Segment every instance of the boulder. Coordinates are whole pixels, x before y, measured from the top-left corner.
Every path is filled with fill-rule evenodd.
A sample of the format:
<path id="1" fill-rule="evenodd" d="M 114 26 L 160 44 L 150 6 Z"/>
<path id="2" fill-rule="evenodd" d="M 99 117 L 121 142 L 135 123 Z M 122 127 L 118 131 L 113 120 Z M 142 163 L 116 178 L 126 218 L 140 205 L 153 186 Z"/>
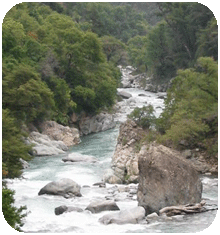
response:
<path id="1" fill-rule="evenodd" d="M 27 144 L 31 144 L 33 145 L 32 150 L 33 148 L 33 155 L 40 156 L 49 156 L 53 155 L 64 154 L 68 149 L 68 148 L 62 141 L 58 141 L 52 140 L 48 136 L 35 131 L 34 131 L 30 133 L 28 139 L 27 137 L 26 142 Z"/>
<path id="2" fill-rule="evenodd" d="M 78 197 L 82 196 L 80 192 L 80 188 L 81 188 L 77 183 L 70 179 L 64 178 L 57 181 L 50 182 L 39 191 L 38 195 L 48 194 L 51 195 L 57 195 L 62 196 L 66 198 L 75 197 L 73 196 L 78 196 Z"/>
<path id="3" fill-rule="evenodd" d="M 59 215 L 64 213 L 65 212 L 70 212 L 74 211 L 79 212 L 83 212 L 83 209 L 82 209 L 78 207 L 74 207 L 70 206 L 68 207 L 64 205 L 60 206 L 55 208 L 55 215 Z"/>
<path id="4" fill-rule="evenodd" d="M 104 112 L 97 115 L 93 116 L 82 115 L 79 122 L 79 128 L 82 135 L 87 135 L 91 133 L 95 133 L 103 131 L 114 128 L 116 125 L 115 121 L 114 120 L 113 115 L 106 113 L 105 114 Z"/>
<path id="5" fill-rule="evenodd" d="M 61 159 L 63 160 L 62 161 L 66 162 L 70 161 L 68 162 L 88 162 L 93 163 L 97 162 L 97 159 L 95 157 L 87 155 L 83 155 L 79 153 L 73 153 L 69 154 Z"/>
<path id="6" fill-rule="evenodd" d="M 41 131 L 42 129 L 42 134 L 44 134 L 48 136 L 53 140 L 59 141 L 63 141 L 63 142 L 66 146 L 70 146 L 75 145 L 80 143 L 80 138 L 78 129 L 72 127 L 60 125 L 54 121 L 45 121 L 47 122 L 43 122 L 40 126 Z"/>
<path id="7" fill-rule="evenodd" d="M 127 120 L 125 123 L 121 124 L 117 143 L 115 151 L 112 160 L 112 170 L 110 170 L 106 171 L 104 177 L 103 175 L 103 180 L 106 182 L 113 184 L 131 183 L 132 182 L 137 183 L 138 178 L 139 174 L 138 165 L 138 159 L 135 147 L 138 142 L 141 138 L 143 131 L 140 127 L 137 126 L 135 122 L 131 120 Z"/>
<path id="8" fill-rule="evenodd" d="M 133 96 L 129 93 L 124 91 L 118 91 L 117 94 L 118 95 L 122 97 L 124 99 L 128 99 L 132 97 Z"/>
<path id="9" fill-rule="evenodd" d="M 139 170 L 139 183 L 137 197 L 139 206 L 143 206 L 145 209 L 147 215 L 154 212 L 158 213 L 160 209 L 169 206 L 183 205 L 187 204 L 198 203 L 201 201 L 202 189 L 202 185 L 198 174 L 190 162 L 186 160 L 181 157 L 179 152 L 166 147 L 162 145 L 159 145 L 154 142 L 148 145 L 143 146 L 139 154 L 138 164 Z"/>
<path id="10" fill-rule="evenodd" d="M 86 210 L 88 210 L 92 212 L 93 213 L 98 213 L 104 211 L 111 211 L 120 210 L 116 203 L 114 201 L 108 200 L 103 201 L 103 200 L 101 201 L 94 201 L 89 204 L 86 208 Z"/>
<path id="11" fill-rule="evenodd" d="M 145 211 L 143 207 L 139 206 L 131 209 L 120 211 L 121 212 L 107 214 L 100 218 L 99 221 L 100 222 L 106 225 L 109 224 L 115 223 L 116 224 L 125 224 L 130 223 L 135 224 L 142 220 L 145 216 Z"/>

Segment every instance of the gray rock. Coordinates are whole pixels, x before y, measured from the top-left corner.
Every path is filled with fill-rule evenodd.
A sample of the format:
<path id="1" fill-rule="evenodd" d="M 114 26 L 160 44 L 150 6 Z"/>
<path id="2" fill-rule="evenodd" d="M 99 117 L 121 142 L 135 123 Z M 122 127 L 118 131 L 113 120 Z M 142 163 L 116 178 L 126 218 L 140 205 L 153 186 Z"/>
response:
<path id="1" fill-rule="evenodd" d="M 86 208 L 86 210 L 88 210 L 92 212 L 93 213 L 98 213 L 104 211 L 111 211 L 120 210 L 116 203 L 114 201 L 108 200 L 104 200 L 106 201 L 94 201 L 89 204 Z"/>
<path id="2" fill-rule="evenodd" d="M 55 208 L 55 215 L 59 215 L 64 213 L 65 212 L 70 212 L 74 211 L 79 212 L 83 212 L 83 209 L 82 209 L 78 207 L 71 207 L 73 206 L 68 207 L 64 205 L 60 206 Z"/>
<path id="3" fill-rule="evenodd" d="M 32 147 L 33 151 L 33 155 L 40 156 L 49 156 L 53 155 L 64 154 L 68 149 L 68 147 L 61 141 L 59 141 L 51 140 L 48 136 L 35 131 L 32 131 L 26 141 L 27 144 L 33 144 L 34 146 Z"/>
<path id="4" fill-rule="evenodd" d="M 80 188 L 81 188 L 77 183 L 70 179 L 64 178 L 57 181 L 50 182 L 39 191 L 38 195 L 48 194 L 51 195 L 57 195 L 62 196 L 66 198 L 75 197 L 73 196 L 78 196 L 78 197 L 82 196 L 80 192 Z"/>
<path id="5" fill-rule="evenodd" d="M 147 217 L 147 220 L 154 220 L 158 219 L 159 216 L 158 215 L 155 211 L 154 213 L 152 213 L 148 215 L 147 215 L 146 219 Z"/>
<path id="6" fill-rule="evenodd" d="M 129 93 L 124 91 L 118 91 L 117 94 L 118 95 L 122 97 L 124 99 L 128 99 L 132 97 L 133 96 Z"/>
<path id="7" fill-rule="evenodd" d="M 42 134 L 44 134 L 50 137 L 52 140 L 61 141 L 67 146 L 70 146 L 75 145 L 80 143 L 80 138 L 78 129 L 72 127 L 66 126 L 64 126 L 55 122 L 56 121 L 46 121 L 41 124 L 40 127 L 42 131 Z"/>
<path id="8" fill-rule="evenodd" d="M 128 210 L 124 210 L 117 213 L 113 213 L 105 215 L 99 219 L 99 223 L 100 222 L 106 225 L 109 224 L 115 223 L 116 224 L 125 224 L 130 223 L 135 224 L 141 221 L 145 216 L 145 211 L 143 207 L 139 206 Z"/>
<path id="9" fill-rule="evenodd" d="M 79 153 L 73 153 L 69 154 L 69 155 L 62 158 L 62 161 L 66 162 L 70 161 L 68 162 L 88 162 L 93 163 L 97 162 L 97 159 L 95 157 L 87 155 L 83 155 Z"/>
<path id="10" fill-rule="evenodd" d="M 21 158 L 18 160 L 21 162 L 23 170 L 24 169 L 30 168 L 29 167 L 29 166 L 28 162 Z"/>
<path id="11" fill-rule="evenodd" d="M 85 115 L 81 117 L 79 124 L 80 131 L 82 135 L 87 135 L 91 133 L 95 133 L 103 131 L 114 128 L 116 125 L 115 121 L 114 120 L 113 115 L 106 113 L 100 113 L 100 114 L 93 116 L 86 116 L 86 114 L 83 114 Z"/>
<path id="12" fill-rule="evenodd" d="M 139 154 L 138 165 L 139 163 L 139 183 L 137 197 L 138 201 L 138 205 L 142 206 L 146 209 L 146 214 L 149 214 L 153 212 L 158 212 L 162 208 L 169 206 L 183 205 L 188 204 L 197 203 L 201 201 L 202 189 L 202 185 L 199 176 L 197 172 L 193 167 L 190 162 L 182 158 L 179 152 L 166 147 L 155 143 L 148 144 L 150 145 L 143 146 Z"/>

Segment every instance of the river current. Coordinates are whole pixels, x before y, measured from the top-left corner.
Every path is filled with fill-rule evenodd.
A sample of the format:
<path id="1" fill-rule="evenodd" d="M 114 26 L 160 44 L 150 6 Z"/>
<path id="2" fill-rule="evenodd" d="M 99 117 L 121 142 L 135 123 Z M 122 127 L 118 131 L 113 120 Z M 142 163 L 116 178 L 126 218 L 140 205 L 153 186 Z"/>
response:
<path id="1" fill-rule="evenodd" d="M 117 225 L 116 224 L 104 225 L 98 222 L 99 218 L 110 212 L 107 211 L 96 214 L 91 214 L 89 211 L 64 213 L 58 216 L 53 212 L 55 208 L 62 205 L 75 206 L 84 209 L 95 199 L 104 199 L 108 192 L 106 191 L 113 185 L 107 184 L 105 189 L 92 185 L 101 181 L 105 171 L 110 168 L 112 156 L 113 156 L 119 131 L 119 123 L 115 128 L 107 131 L 89 135 L 81 138 L 82 142 L 78 145 L 71 148 L 68 152 L 73 152 L 96 157 L 99 160 L 95 163 L 64 163 L 62 160 L 63 155 L 43 157 L 36 157 L 29 163 L 30 167 L 24 171 L 21 179 L 8 180 L 8 187 L 15 190 L 15 207 L 26 205 L 28 214 L 21 229 L 25 232 L 52 233 L 77 232 L 88 233 L 132 233 L 181 232 L 199 232 L 209 227 L 215 218 L 216 214 L 216 210 L 214 210 L 198 214 L 178 216 L 170 220 L 165 219 L 153 221 L 149 223 Z M 163 99 L 157 97 L 164 94 L 157 94 L 139 90 L 135 88 L 129 88 L 125 90 L 133 95 L 131 99 L 122 101 L 120 105 L 122 111 L 115 116 L 116 121 L 122 121 L 126 119 L 126 115 L 136 106 L 142 107 L 145 104 L 152 104 L 156 111 L 156 116 L 159 116 L 163 107 Z M 48 183 L 62 178 L 69 178 L 81 185 L 81 192 L 83 196 L 69 199 L 58 196 L 44 195 L 38 196 L 39 190 Z M 217 206 L 217 198 L 218 192 L 217 188 L 218 182 L 217 178 L 209 176 L 201 176 L 203 184 L 203 198 L 205 198 L 208 204 Z M 134 207 L 138 204 L 136 200 L 117 201 L 120 210 L 127 209 Z M 143 93 L 146 96 L 138 96 Z"/>

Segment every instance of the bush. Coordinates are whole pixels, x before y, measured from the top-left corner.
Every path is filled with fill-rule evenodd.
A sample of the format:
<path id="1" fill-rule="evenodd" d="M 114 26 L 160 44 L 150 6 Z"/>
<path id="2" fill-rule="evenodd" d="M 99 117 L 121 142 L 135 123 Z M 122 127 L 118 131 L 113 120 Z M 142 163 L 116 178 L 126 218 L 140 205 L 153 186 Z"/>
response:
<path id="1" fill-rule="evenodd" d="M 149 129 L 149 128 L 154 126 L 156 118 L 154 114 L 154 109 L 152 105 L 147 105 L 149 106 L 144 106 L 141 108 L 136 107 L 130 115 L 127 116 L 132 119 L 136 124 L 140 126 L 144 129 Z"/>

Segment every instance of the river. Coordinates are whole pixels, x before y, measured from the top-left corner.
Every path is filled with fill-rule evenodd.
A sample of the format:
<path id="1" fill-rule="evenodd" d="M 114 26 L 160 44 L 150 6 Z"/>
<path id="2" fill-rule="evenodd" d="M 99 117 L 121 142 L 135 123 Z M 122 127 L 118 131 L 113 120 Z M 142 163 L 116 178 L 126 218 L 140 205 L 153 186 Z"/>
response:
<path id="1" fill-rule="evenodd" d="M 93 199 L 104 199 L 112 185 L 107 184 L 105 189 L 92 185 L 101 181 L 104 173 L 111 165 L 111 161 L 115 148 L 119 131 L 119 123 L 114 129 L 82 137 L 82 142 L 78 145 L 73 147 L 68 151 L 96 157 L 99 160 L 95 163 L 64 163 L 62 160 L 63 155 L 59 155 L 46 157 L 36 157 L 29 163 L 30 167 L 23 172 L 22 178 L 18 179 L 8 180 L 8 186 L 15 191 L 15 204 L 17 207 L 26 205 L 28 213 L 22 230 L 26 232 L 60 233 L 67 232 L 98 233 L 125 233 L 123 232 L 136 233 L 175 232 L 197 232 L 209 227 L 216 215 L 216 210 L 209 211 L 203 213 L 176 217 L 171 220 L 163 219 L 154 221 L 149 223 L 118 225 L 114 224 L 106 225 L 101 224 L 98 219 L 109 212 L 107 211 L 92 215 L 89 211 L 65 213 L 59 216 L 55 215 L 54 210 L 57 207 L 63 205 L 79 207 L 85 209 Z M 120 102 L 121 111 L 114 117 L 118 121 L 122 121 L 126 119 L 126 115 L 136 106 L 142 106 L 147 103 L 153 105 L 156 111 L 156 117 L 161 113 L 163 106 L 163 99 L 158 98 L 158 95 L 166 95 L 164 94 L 158 94 L 142 91 L 135 88 L 129 88 L 125 90 L 133 95 L 132 99 Z M 61 178 L 69 178 L 81 185 L 81 192 L 83 196 L 69 199 L 58 196 L 44 195 L 38 196 L 39 190 L 48 183 Z M 218 182 L 217 178 L 206 176 L 201 176 L 203 184 L 203 196 L 207 201 L 208 204 L 217 206 L 217 188 Z M 120 210 L 131 208 L 137 206 L 137 200 L 127 200 L 123 201 L 117 201 Z M 139 96 L 140 92 L 146 96 Z"/>

